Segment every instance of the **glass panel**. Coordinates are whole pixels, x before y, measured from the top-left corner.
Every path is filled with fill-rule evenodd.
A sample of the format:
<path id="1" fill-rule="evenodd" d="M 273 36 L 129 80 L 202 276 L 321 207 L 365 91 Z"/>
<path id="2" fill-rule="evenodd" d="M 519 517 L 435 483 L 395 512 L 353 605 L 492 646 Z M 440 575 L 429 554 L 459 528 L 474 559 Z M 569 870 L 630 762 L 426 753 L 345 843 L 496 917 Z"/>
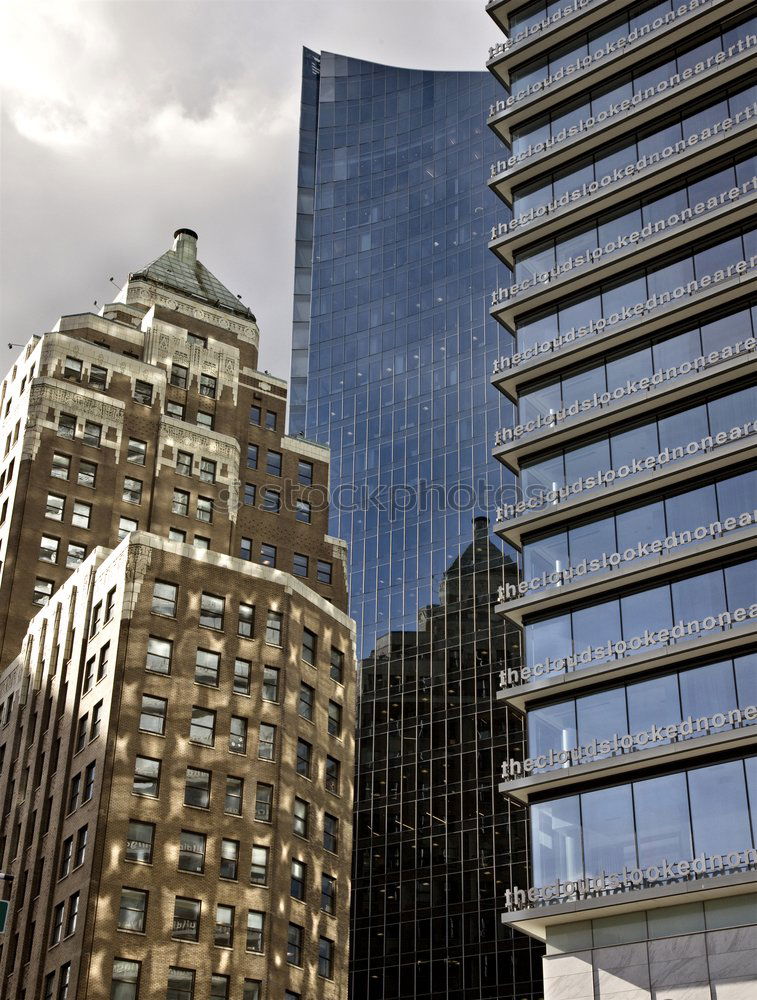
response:
<path id="1" fill-rule="evenodd" d="M 538 709 L 528 714 L 528 740 L 529 756 L 536 757 L 549 751 L 569 750 L 577 745 L 575 710 L 575 703 L 571 700 Z"/>
<path id="2" fill-rule="evenodd" d="M 634 826 L 631 787 L 627 785 L 585 793 L 581 797 L 581 808 L 584 848 L 584 867 L 587 876 L 597 876 L 603 872 L 608 873 L 620 872 L 626 866 L 636 866 L 636 849 L 634 841 Z"/>
<path id="3" fill-rule="evenodd" d="M 689 787 L 695 854 L 721 854 L 744 849 L 752 844 L 747 802 L 744 771 L 742 762 L 729 762 L 695 770 L 689 773 Z"/>
<path id="4" fill-rule="evenodd" d="M 737 705 L 732 663 L 728 660 L 681 672 L 679 678 L 682 706 L 682 716 L 685 720 L 689 715 L 693 718 L 707 717 L 720 712 L 726 713 Z M 724 730 L 730 726 L 719 727 Z M 712 728 L 712 732 L 721 731 Z"/>
<path id="5" fill-rule="evenodd" d="M 615 688 L 577 699 L 576 706 L 578 737 L 578 745 L 585 746 L 595 741 L 610 739 L 615 735 L 622 736 L 628 732 L 628 724 L 624 688 Z M 611 755 L 607 754 L 597 754 L 591 759 L 600 759 Z"/>
<path id="6" fill-rule="evenodd" d="M 643 867 L 660 864 L 664 860 L 686 860 L 692 858 L 692 848 L 685 774 L 673 774 L 634 783 L 634 800 L 639 858 L 639 865 Z"/>
<path id="7" fill-rule="evenodd" d="M 541 886 L 555 882 L 559 878 L 572 881 L 582 875 L 579 803 L 578 795 L 558 800 L 531 806 L 533 875 L 534 885 Z"/>

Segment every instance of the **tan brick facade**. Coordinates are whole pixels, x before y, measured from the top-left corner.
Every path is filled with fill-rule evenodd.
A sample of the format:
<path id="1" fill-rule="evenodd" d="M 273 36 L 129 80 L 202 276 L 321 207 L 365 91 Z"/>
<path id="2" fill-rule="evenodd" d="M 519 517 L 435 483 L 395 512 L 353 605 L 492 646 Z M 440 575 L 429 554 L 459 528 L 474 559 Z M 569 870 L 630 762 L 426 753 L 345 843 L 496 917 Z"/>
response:
<path id="1" fill-rule="evenodd" d="M 314 444 L 284 437 L 285 386 L 257 371 L 257 325 L 243 306 L 204 304 L 149 269 L 131 276 L 118 302 L 93 315 L 62 318 L 54 332 L 34 341 L 3 384 L 0 447 L 9 442 L 0 470 L 2 653 L 0 664 L 0 867 L 13 874 L 9 924 L 0 942 L 0 998 L 141 998 L 265 1000 L 346 998 L 355 711 L 354 625 L 347 616 L 343 548 L 327 535 L 328 453 Z M 265 497 L 266 489 L 281 493 L 278 513 Z"/>

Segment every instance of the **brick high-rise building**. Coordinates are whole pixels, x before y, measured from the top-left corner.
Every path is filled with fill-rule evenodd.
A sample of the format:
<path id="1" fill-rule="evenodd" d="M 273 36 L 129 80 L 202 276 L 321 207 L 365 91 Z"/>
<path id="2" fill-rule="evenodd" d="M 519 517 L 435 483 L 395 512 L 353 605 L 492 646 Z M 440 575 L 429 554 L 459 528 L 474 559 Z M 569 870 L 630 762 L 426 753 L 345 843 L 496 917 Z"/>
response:
<path id="1" fill-rule="evenodd" d="M 0 389 L 0 804 L 0 867 L 11 874 L 8 923 L 0 940 L 0 998 L 226 1000 L 346 999 L 354 747 L 354 627 L 346 612 L 345 548 L 327 534 L 328 450 L 283 433 L 287 386 L 257 368 L 259 331 L 253 314 L 196 259 L 196 233 L 179 229 L 172 249 L 130 277 L 115 302 L 93 313 L 62 317 L 52 332 L 31 340 Z"/>

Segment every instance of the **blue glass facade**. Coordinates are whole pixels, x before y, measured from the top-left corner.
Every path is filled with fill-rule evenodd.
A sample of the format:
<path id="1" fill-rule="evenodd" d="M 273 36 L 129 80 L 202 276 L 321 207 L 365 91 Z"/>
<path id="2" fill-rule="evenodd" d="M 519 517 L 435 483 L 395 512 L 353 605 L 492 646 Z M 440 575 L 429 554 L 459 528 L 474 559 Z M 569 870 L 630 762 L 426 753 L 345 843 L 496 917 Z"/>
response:
<path id="1" fill-rule="evenodd" d="M 357 621 L 361 679 L 352 951 L 354 997 L 467 1000 L 539 996 L 540 946 L 501 925 L 499 897 L 510 884 L 528 876 L 524 812 L 498 795 L 492 779 L 509 748 L 522 746 L 523 722 L 494 697 L 507 644 L 516 657 L 517 634 L 492 612 L 497 588 L 514 575 L 514 562 L 487 519 L 509 474 L 490 459 L 489 443 L 512 406 L 489 387 L 489 372 L 511 338 L 487 313 L 486 291 L 496 283 L 498 266 L 485 247 L 488 231 L 510 216 L 484 184 L 499 143 L 483 125 L 497 86 L 488 74 L 405 70 L 308 50 L 304 51 L 292 362 L 290 431 L 331 445 L 332 531 L 349 544 L 351 612 Z"/>

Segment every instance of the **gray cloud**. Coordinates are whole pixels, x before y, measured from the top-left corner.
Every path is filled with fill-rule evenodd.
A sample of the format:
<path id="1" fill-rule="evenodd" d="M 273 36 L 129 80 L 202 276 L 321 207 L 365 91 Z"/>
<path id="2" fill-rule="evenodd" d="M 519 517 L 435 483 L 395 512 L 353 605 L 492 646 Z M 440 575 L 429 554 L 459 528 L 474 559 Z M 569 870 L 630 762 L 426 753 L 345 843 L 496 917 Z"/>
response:
<path id="1" fill-rule="evenodd" d="M 303 45 L 397 65 L 436 69 L 482 69 L 487 47 L 498 33 L 484 12 L 484 0 L 266 0 L 185 2 L 181 0 L 121 0 L 73 5 L 11 4 L 3 60 L 0 304 L 2 325 L 0 363 L 4 372 L 15 354 L 4 346 L 50 328 L 60 314 L 84 311 L 113 298 L 112 274 L 116 282 L 166 249 L 177 226 L 190 226 L 200 232 L 200 259 L 255 311 L 262 330 L 261 365 L 282 376 L 288 376 L 301 49 Z"/>

